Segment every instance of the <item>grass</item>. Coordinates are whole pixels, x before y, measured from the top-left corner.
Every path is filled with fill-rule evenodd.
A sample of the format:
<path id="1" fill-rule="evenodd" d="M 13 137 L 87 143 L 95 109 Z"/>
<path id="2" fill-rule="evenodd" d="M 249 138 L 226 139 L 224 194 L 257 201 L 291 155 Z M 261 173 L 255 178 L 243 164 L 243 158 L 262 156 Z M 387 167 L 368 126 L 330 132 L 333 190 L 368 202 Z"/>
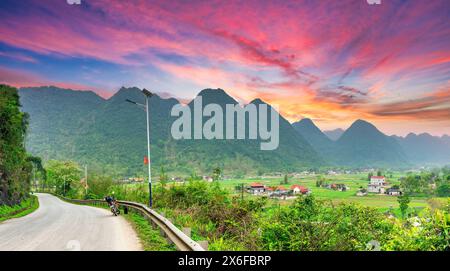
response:
<path id="1" fill-rule="evenodd" d="M 2 222 L 9 219 L 21 217 L 29 214 L 36 210 L 39 206 L 39 202 L 36 196 L 32 195 L 29 198 L 21 202 L 22 203 L 17 205 L 11 206 L 0 206 L 0 222 Z"/>
<path id="2" fill-rule="evenodd" d="M 142 216 L 132 212 L 123 215 L 130 223 L 135 230 L 139 237 L 145 251 L 176 251 L 175 245 L 169 244 L 167 240 L 163 237 L 161 235 L 159 230 L 153 228 L 151 224 Z"/>

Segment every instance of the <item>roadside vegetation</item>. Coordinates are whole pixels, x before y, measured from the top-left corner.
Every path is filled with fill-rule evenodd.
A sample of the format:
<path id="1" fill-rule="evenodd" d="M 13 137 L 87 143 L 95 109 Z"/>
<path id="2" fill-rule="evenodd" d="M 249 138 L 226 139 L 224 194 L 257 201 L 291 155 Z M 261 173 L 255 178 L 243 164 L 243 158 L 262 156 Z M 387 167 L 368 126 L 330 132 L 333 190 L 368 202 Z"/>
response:
<path id="1" fill-rule="evenodd" d="M 168 240 L 163 237 L 158 229 L 153 228 L 152 226 L 142 215 L 131 212 L 123 215 L 130 223 L 137 233 L 143 247 L 144 251 L 176 251 L 175 245 L 169 243 Z"/>
<path id="2" fill-rule="evenodd" d="M 271 202 L 265 197 L 241 198 L 237 196 L 232 196 L 217 183 L 210 184 L 193 180 L 181 185 L 157 186 L 154 195 L 155 207 L 167 217 L 172 218 L 178 227 L 191 227 L 194 240 L 209 240 L 209 250 L 368 250 L 372 241 L 378 243 L 381 250 L 442 250 L 449 249 L 449 201 L 439 209 L 424 208 L 418 215 L 413 211 L 404 217 L 398 217 L 388 212 L 384 213 L 373 207 L 367 207 L 354 202 L 342 202 L 336 204 L 329 200 L 316 199 L 313 195 L 299 197 L 288 205 L 282 205 Z M 115 186 L 116 194 L 134 201 L 146 202 L 145 187 L 130 189 L 125 186 Z"/>
<path id="3" fill-rule="evenodd" d="M 21 112 L 17 89 L 4 85 L 0 85 L 0 221 L 15 217 L 23 216 L 35 210 L 38 206 L 37 198 L 33 196 L 30 197 L 31 183 L 32 176 L 42 174 L 43 170 L 40 158 L 31 156 L 26 152 L 24 144 L 26 134 L 28 126 L 28 114 Z"/>
<path id="4" fill-rule="evenodd" d="M 12 206 L 4 205 L 0 206 L 0 222 L 13 218 L 16 218 L 24 216 L 29 214 L 36 210 L 39 206 L 39 202 L 36 196 L 30 196 L 19 204 L 13 205 Z"/>

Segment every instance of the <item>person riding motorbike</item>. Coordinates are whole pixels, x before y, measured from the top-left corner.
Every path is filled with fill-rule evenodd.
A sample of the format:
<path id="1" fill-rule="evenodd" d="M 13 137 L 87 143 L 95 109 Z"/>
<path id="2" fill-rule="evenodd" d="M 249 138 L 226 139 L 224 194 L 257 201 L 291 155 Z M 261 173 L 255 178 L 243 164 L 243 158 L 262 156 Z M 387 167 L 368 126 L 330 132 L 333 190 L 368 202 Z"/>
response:
<path id="1" fill-rule="evenodd" d="M 112 192 L 112 196 L 108 195 L 105 197 L 105 201 L 107 202 L 109 207 L 110 207 L 113 214 L 117 216 L 120 212 L 120 211 L 117 205 L 116 199 L 114 197 L 114 192 Z"/>

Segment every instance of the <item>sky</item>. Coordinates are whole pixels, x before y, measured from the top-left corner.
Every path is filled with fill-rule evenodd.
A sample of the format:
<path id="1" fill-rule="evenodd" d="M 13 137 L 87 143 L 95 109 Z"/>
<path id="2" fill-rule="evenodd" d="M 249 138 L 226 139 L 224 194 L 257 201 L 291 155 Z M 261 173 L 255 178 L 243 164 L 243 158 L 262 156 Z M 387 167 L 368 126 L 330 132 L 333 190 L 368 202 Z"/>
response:
<path id="1" fill-rule="evenodd" d="M 49 85 L 80 90 L 92 90 L 105 98 L 112 96 L 121 86 L 147 88 L 164 97 L 174 97 L 183 102 L 192 99 L 203 88 L 221 88 L 243 104 L 259 98 L 278 107 L 282 115 L 291 122 L 310 117 L 321 129 L 347 128 L 357 118 L 370 121 L 386 134 L 405 135 L 410 132 L 420 133 L 425 132 L 435 135 L 450 134 L 450 0 L 382 0 L 380 5 L 369 5 L 366 0 L 242 1 L 145 1 L 81 0 L 81 5 L 69 5 L 66 0 L 0 0 L 0 82 L 18 87 Z"/>

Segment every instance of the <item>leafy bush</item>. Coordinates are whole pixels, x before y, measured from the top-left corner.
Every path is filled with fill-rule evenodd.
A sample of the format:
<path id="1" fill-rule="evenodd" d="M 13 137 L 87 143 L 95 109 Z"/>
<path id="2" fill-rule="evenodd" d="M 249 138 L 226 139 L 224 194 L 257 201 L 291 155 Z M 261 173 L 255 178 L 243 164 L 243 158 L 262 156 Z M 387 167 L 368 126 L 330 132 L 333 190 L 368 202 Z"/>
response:
<path id="1" fill-rule="evenodd" d="M 342 204 L 335 206 L 328 202 L 317 200 L 312 196 L 299 197 L 293 205 L 281 208 L 269 219 L 265 220 L 262 226 L 262 238 L 263 248 L 269 250 L 297 251 L 346 250 L 365 250 L 368 242 L 375 240 L 381 243 L 385 241 L 388 233 L 391 231 L 392 226 L 377 210 L 353 204 Z"/>
<path id="2" fill-rule="evenodd" d="M 421 216 L 409 218 L 406 222 L 398 221 L 399 220 L 394 221 L 394 227 L 389 239 L 382 247 L 385 250 L 400 251 L 404 250 L 413 251 L 421 251 L 450 250 L 450 227 L 449 214 L 439 210 L 432 211 L 425 211 Z"/>

